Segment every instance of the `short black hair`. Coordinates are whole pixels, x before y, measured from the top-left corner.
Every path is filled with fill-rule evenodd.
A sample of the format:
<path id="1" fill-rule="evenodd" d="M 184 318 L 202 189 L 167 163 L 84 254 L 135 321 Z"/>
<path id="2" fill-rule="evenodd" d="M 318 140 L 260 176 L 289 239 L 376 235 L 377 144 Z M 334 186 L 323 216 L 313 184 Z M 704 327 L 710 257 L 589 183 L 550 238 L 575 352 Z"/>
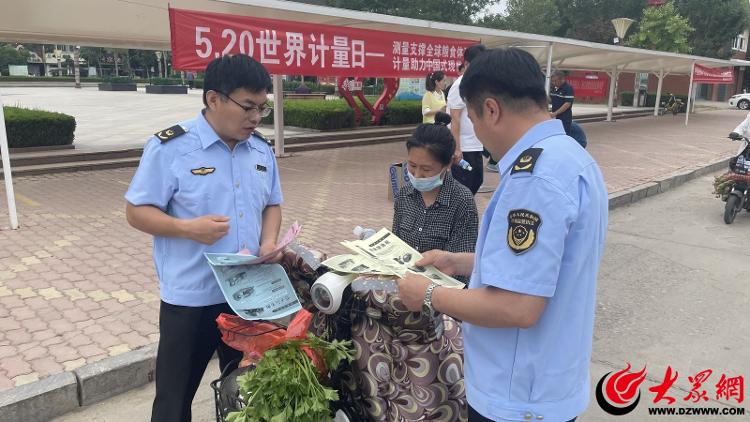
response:
<path id="1" fill-rule="evenodd" d="M 464 61 L 470 63 L 471 63 L 480 55 L 488 49 L 482 44 L 476 44 L 467 48 L 464 52 Z"/>
<path id="2" fill-rule="evenodd" d="M 436 82 L 443 80 L 445 77 L 445 73 L 441 71 L 435 71 L 429 73 L 426 78 L 425 85 L 427 91 L 435 91 L 436 87 Z"/>
<path id="3" fill-rule="evenodd" d="M 411 137 L 407 142 L 407 152 L 413 148 L 425 148 L 432 158 L 439 162 L 444 166 L 451 164 L 456 145 L 455 140 L 450 130 L 447 126 L 451 121 L 451 116 L 443 112 L 438 112 L 435 116 L 435 124 L 428 123 L 419 125 L 413 132 Z"/>
<path id="4" fill-rule="evenodd" d="M 247 55 L 241 54 L 231 56 L 227 55 L 215 59 L 207 66 L 204 78 L 203 99 L 204 105 L 207 105 L 206 93 L 211 90 L 228 94 L 239 88 L 244 88 L 254 93 L 263 91 L 272 92 L 272 82 L 269 74 L 263 65 Z"/>
<path id="5" fill-rule="evenodd" d="M 464 75 L 459 88 L 461 97 L 470 104 L 478 115 L 482 115 L 482 102 L 488 97 L 492 97 L 499 103 L 516 111 L 522 111 L 533 105 L 546 110 L 547 104 L 547 96 L 545 86 L 545 76 L 542 72 L 537 62 L 531 54 L 518 48 L 500 48 L 489 50 L 481 55 L 473 62 Z"/>

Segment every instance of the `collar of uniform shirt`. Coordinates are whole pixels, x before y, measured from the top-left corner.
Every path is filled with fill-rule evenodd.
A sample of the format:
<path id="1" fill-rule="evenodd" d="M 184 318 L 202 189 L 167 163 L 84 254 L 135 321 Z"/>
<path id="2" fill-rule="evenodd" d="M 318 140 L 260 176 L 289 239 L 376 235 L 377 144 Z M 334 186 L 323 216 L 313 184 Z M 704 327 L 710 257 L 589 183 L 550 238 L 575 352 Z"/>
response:
<path id="1" fill-rule="evenodd" d="M 454 188 L 455 179 L 451 175 L 450 171 L 447 171 L 441 189 L 435 202 L 442 206 L 449 207 L 450 203 L 451 194 Z M 422 193 L 413 188 L 413 186 L 408 186 L 411 190 L 410 195 L 416 199 L 422 199 L 418 196 Z"/>
<path id="2" fill-rule="evenodd" d="M 221 140 L 220 136 L 215 131 L 204 116 L 205 109 L 199 113 L 197 129 L 199 137 L 201 141 L 202 149 L 205 150 L 215 143 Z M 245 143 L 248 148 L 255 149 L 263 152 L 252 142 L 254 135 L 253 135 L 245 141 L 241 141 L 240 144 Z"/>
<path id="3" fill-rule="evenodd" d="M 512 165 L 521 153 L 543 139 L 553 136 L 560 135 L 565 135 L 564 128 L 560 120 L 555 119 L 551 119 L 537 124 L 524 134 L 502 158 L 498 163 L 498 169 L 502 175 L 507 173 Z"/>

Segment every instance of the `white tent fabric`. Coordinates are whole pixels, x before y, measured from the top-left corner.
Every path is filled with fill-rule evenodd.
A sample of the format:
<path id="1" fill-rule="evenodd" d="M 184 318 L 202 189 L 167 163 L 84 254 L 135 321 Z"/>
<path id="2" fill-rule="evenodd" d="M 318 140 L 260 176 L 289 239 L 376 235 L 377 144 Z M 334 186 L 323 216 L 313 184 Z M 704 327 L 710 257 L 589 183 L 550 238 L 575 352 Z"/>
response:
<path id="1" fill-rule="evenodd" d="M 489 47 L 505 47 L 514 46 L 529 51 L 547 71 L 548 85 L 551 67 L 574 70 L 607 71 L 611 77 L 608 120 L 612 119 L 612 105 L 617 75 L 623 71 L 656 73 L 659 78 L 658 96 L 661 91 L 662 80 L 668 74 L 692 75 L 695 63 L 707 67 L 748 66 L 750 62 L 724 60 L 593 43 L 577 40 L 412 19 L 276 0 L 26 0 L 0 0 L 0 41 L 23 42 L 163 50 L 170 50 L 170 35 L 168 7 L 258 17 L 423 35 L 475 40 Z M 0 115 L 0 142 L 11 225 L 13 229 L 18 227 L 11 177 L 3 115 Z M 277 94 L 276 154 L 283 155 L 282 101 L 279 88 Z M 280 88 L 280 78 L 276 76 L 273 83 Z M 690 116 L 686 112 L 686 124 Z"/>

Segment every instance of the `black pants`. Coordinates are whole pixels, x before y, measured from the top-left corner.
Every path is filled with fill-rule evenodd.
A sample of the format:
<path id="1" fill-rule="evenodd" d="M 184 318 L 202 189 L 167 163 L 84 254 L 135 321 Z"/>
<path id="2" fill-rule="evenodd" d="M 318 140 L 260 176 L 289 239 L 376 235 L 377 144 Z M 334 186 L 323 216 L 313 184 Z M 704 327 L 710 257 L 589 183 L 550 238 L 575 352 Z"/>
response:
<path id="1" fill-rule="evenodd" d="M 572 119 L 562 119 L 558 117 L 558 118 L 562 123 L 563 124 L 566 135 L 570 136 L 571 134 Z"/>
<path id="2" fill-rule="evenodd" d="M 470 406 L 469 407 L 468 422 L 493 422 L 492 420 L 485 417 L 480 414 L 474 409 Z M 578 418 L 574 418 L 571 420 L 567 422 L 574 422 Z"/>
<path id="3" fill-rule="evenodd" d="M 471 165 L 472 170 L 468 171 L 456 165 L 453 165 L 451 171 L 454 178 L 469 189 L 475 195 L 483 183 L 483 158 L 482 151 L 477 151 L 475 152 L 463 152 L 463 158 Z"/>
<path id="4" fill-rule="evenodd" d="M 186 422 L 191 420 L 191 405 L 212 354 L 217 350 L 222 370 L 234 360 L 242 357 L 242 353 L 231 348 L 223 343 L 215 320 L 220 313 L 235 314 L 226 303 L 203 307 L 192 307 L 172 305 L 161 301 L 159 322 L 160 336 L 157 355 L 155 376 L 156 392 L 152 412 L 152 422 Z"/>

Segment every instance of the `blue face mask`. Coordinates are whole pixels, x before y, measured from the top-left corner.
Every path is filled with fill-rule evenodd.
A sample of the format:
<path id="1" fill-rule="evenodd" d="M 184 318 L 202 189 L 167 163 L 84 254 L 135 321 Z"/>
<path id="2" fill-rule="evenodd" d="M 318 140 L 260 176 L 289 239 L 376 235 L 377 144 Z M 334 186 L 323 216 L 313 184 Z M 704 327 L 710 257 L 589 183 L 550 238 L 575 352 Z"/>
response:
<path id="1" fill-rule="evenodd" d="M 429 192 L 443 185 L 443 178 L 444 171 L 434 176 L 426 178 L 416 178 L 409 170 L 408 172 L 409 181 L 412 185 L 417 191 L 424 192 Z"/>

